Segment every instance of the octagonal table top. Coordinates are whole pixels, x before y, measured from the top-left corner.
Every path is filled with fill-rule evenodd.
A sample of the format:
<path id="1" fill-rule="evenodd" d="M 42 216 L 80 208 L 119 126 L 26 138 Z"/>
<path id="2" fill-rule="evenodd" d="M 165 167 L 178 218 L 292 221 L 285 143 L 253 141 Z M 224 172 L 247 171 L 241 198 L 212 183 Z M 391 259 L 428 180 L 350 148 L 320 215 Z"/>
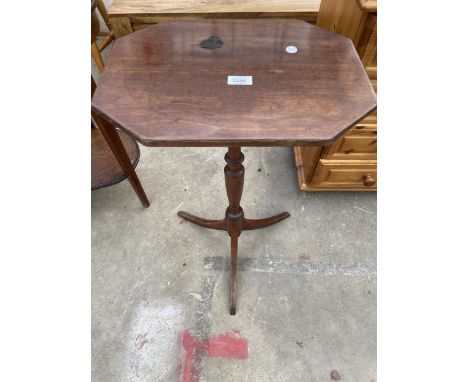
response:
<path id="1" fill-rule="evenodd" d="M 272 146 L 327 145 L 377 107 L 375 94 L 352 42 L 347 38 L 301 21 L 280 19 L 212 20 L 170 20 L 116 40 L 92 101 L 92 108 L 105 119 L 126 131 L 146 146 Z M 213 49 L 202 48 L 199 44 L 211 36 L 217 36 L 222 42 L 220 47 Z"/>

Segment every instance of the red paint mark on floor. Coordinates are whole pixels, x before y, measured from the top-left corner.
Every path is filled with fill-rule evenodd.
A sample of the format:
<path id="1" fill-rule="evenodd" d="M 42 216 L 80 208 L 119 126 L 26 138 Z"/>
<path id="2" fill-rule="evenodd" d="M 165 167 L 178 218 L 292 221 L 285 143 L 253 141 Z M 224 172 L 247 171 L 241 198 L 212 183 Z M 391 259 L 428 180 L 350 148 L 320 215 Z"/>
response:
<path id="1" fill-rule="evenodd" d="M 204 353 L 209 357 L 220 357 L 242 359 L 248 358 L 248 341 L 240 336 L 240 332 L 236 330 L 229 332 L 207 339 L 198 340 L 193 337 L 188 330 L 184 330 L 182 337 L 182 345 L 186 351 L 186 355 L 183 364 L 183 382 L 197 382 L 200 380 L 201 368 L 200 364 L 201 360 L 200 353 Z"/>
<path id="2" fill-rule="evenodd" d="M 193 350 L 195 345 L 196 340 L 195 339 L 186 329 L 183 334 L 182 340 L 182 344 L 184 348 L 186 351 L 186 355 L 183 367 L 183 382 L 190 382 L 191 375 L 192 361 Z"/>
<path id="3" fill-rule="evenodd" d="M 238 330 L 234 330 L 234 331 L 221 334 L 216 337 L 209 339 L 208 348 L 208 357 L 215 357 L 219 356 L 223 357 L 244 359 L 248 358 L 248 343 L 246 339 L 240 337 L 240 333 Z"/>

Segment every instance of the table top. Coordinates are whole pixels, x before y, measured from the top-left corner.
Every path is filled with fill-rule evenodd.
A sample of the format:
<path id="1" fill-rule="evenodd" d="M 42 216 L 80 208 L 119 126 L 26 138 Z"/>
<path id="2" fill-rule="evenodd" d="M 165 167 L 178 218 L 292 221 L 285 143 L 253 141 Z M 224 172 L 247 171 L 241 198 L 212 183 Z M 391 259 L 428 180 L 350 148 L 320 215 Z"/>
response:
<path id="1" fill-rule="evenodd" d="M 376 97 L 366 73 L 351 41 L 344 37 L 299 20 L 269 19 L 245 20 L 182 20 L 165 22 L 131 34 L 116 41 L 109 57 L 92 102 L 92 108 L 104 118 L 125 130 L 144 145 L 151 146 L 276 146 L 325 145 L 330 143 L 374 109 L 376 105 Z M 224 42 L 218 49 L 201 48 L 200 43 L 211 36 L 217 36 Z M 251 76 L 252 85 L 228 85 L 228 76 Z"/>
<path id="2" fill-rule="evenodd" d="M 114 16 L 118 15 L 153 14 L 166 14 L 181 13 L 185 14 L 214 13 L 250 13 L 254 12 L 269 13 L 288 13 L 309 12 L 314 13 L 318 12 L 320 5 L 320 0 L 233 0 L 206 0 L 202 2 L 190 0 L 114 0 L 109 10 L 109 14 Z"/>

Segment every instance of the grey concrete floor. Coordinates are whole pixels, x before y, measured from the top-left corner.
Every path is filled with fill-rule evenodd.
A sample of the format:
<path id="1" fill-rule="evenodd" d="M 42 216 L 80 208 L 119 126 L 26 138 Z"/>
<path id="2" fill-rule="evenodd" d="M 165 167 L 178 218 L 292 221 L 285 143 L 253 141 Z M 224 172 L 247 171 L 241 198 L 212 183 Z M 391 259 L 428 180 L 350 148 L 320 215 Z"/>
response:
<path id="1" fill-rule="evenodd" d="M 152 205 L 147 210 L 142 207 L 127 180 L 92 193 L 92 381 L 97 382 L 178 381 L 188 377 L 192 381 L 330 381 L 332 370 L 338 370 L 342 381 L 370 382 L 376 379 L 376 193 L 304 193 L 298 190 L 292 149 L 288 148 L 245 148 L 245 183 L 242 204 L 247 217 L 258 218 L 285 211 L 292 213 L 290 218 L 274 226 L 260 230 L 243 232 L 240 238 L 238 285 L 238 314 L 229 316 L 229 238 L 226 233 L 208 230 L 184 222 L 175 213 L 181 209 L 209 218 L 223 218 L 227 200 L 224 188 L 224 148 L 147 148 L 140 145 L 142 155 L 136 171 Z M 210 354 L 203 345 L 195 348 L 191 362 L 183 339 L 189 335 L 197 339 L 213 338 L 228 332 L 224 353 Z M 247 341 L 247 358 L 236 356 L 236 350 L 243 349 Z"/>

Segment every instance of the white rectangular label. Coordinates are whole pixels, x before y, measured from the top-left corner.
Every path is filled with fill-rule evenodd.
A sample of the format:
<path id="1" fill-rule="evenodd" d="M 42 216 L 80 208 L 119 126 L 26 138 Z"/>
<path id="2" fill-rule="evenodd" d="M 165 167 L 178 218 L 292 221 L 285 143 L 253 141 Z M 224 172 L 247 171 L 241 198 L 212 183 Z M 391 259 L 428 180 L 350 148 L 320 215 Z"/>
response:
<path id="1" fill-rule="evenodd" d="M 252 85 L 253 81 L 252 78 L 252 76 L 228 76 L 228 77 L 227 81 L 228 85 Z"/>

